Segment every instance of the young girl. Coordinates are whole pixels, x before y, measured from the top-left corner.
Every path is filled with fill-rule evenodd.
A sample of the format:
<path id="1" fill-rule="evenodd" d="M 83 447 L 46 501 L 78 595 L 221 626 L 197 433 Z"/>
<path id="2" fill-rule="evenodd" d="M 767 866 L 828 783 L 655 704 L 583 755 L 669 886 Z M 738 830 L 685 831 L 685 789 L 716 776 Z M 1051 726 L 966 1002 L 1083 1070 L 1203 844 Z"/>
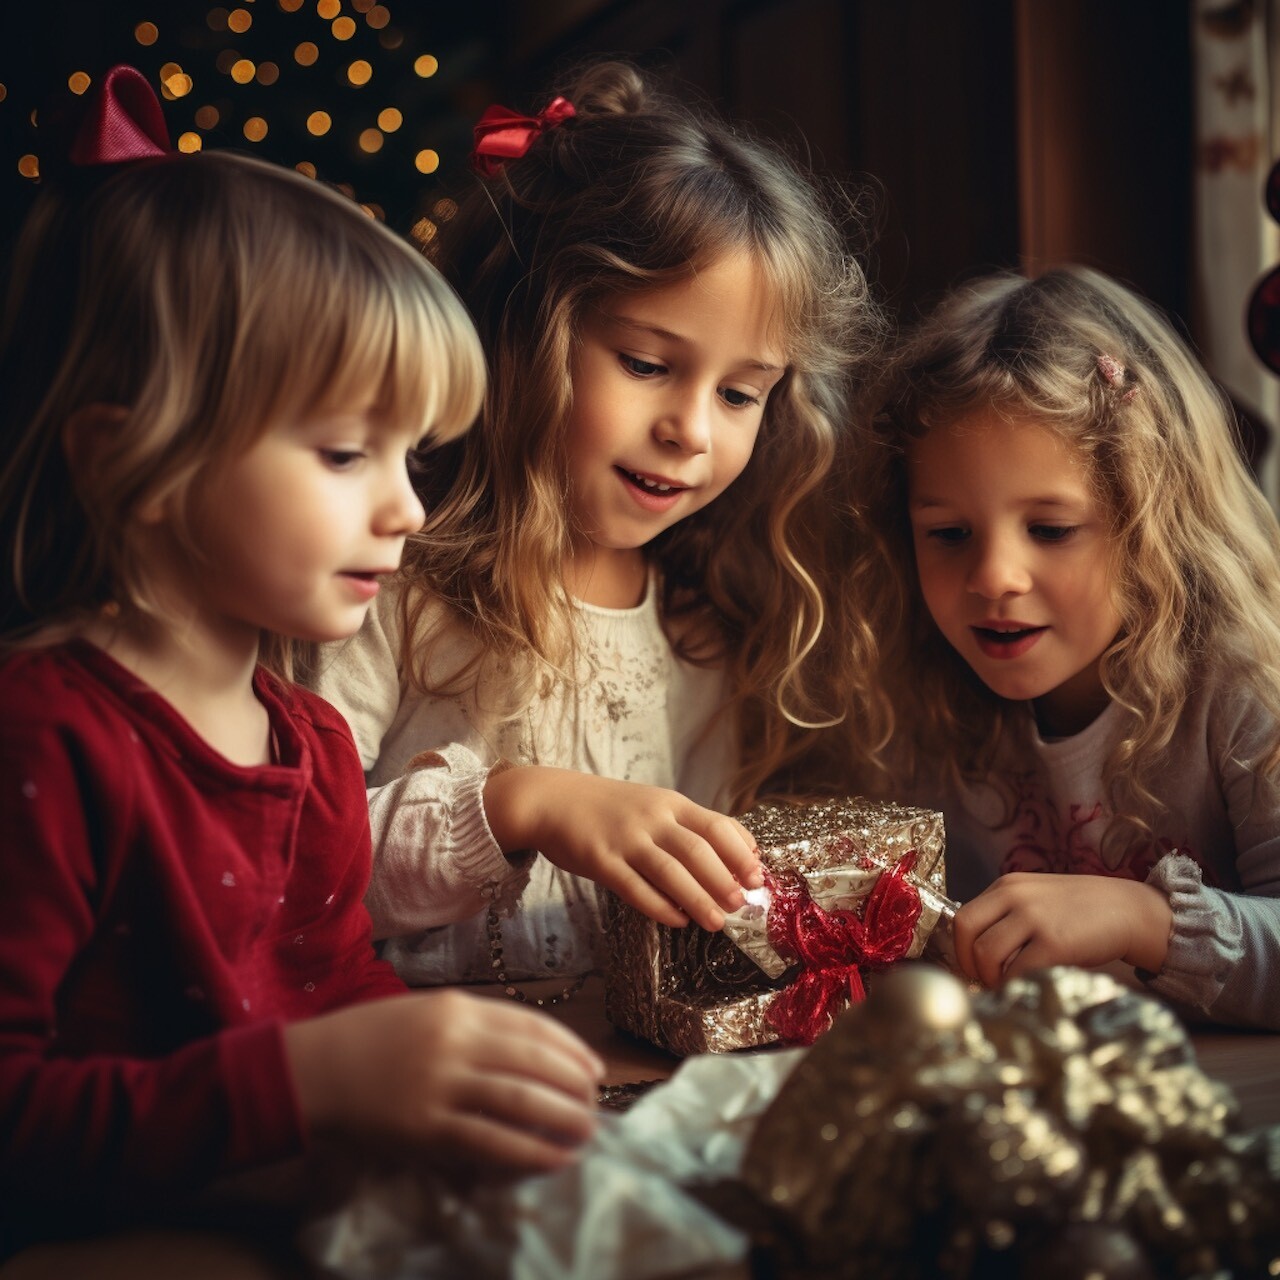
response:
<path id="1" fill-rule="evenodd" d="M 983 279 L 954 293 L 906 344 L 892 371 L 887 405 L 862 448 L 857 498 L 869 547 L 850 579 L 849 596 L 866 612 L 860 667 L 873 741 L 887 741 L 891 786 L 911 786 L 945 810 L 952 891 L 967 902 L 954 921 L 958 954 L 965 973 L 988 984 L 1047 964 L 1128 962 L 1156 991 L 1225 1022 L 1280 1028 L 1280 590 L 1280 528 L 1238 455 L 1230 411 L 1167 322 L 1128 290 L 1087 268 L 1063 268 L 1030 281 L 1010 274 Z"/>
<path id="2" fill-rule="evenodd" d="M 367 770 L 376 852 L 370 911 L 402 976 L 415 983 L 576 975 L 593 967 L 606 886 L 663 922 L 717 928 L 759 874 L 754 846 L 739 825 L 703 806 L 731 809 L 796 757 L 805 725 L 833 719 L 818 679 L 823 650 L 840 651 L 825 631 L 820 581 L 827 568 L 829 506 L 819 496 L 845 413 L 849 374 L 875 329 L 864 278 L 812 182 L 779 153 L 661 93 L 629 64 L 592 65 L 533 118 L 491 107 L 477 128 L 475 188 L 441 229 L 439 260 L 476 317 L 493 381 L 478 425 L 441 455 L 421 485 L 429 522 L 410 546 L 398 592 L 384 592 L 358 640 L 323 660 L 317 687 L 348 715 Z"/>
<path id="3" fill-rule="evenodd" d="M 223 1177 L 301 1154 L 310 1138 L 396 1145 L 447 1170 L 469 1164 L 519 1170 L 561 1165 L 589 1132 L 597 1062 L 584 1045 L 545 1018 L 450 993 L 412 996 L 373 953 L 363 904 L 370 853 L 362 770 L 338 713 L 260 665 L 286 636 L 329 641 L 355 632 L 424 514 L 407 477 L 406 455 L 425 434 L 449 439 L 475 415 L 484 379 L 479 349 L 462 307 L 430 265 L 346 200 L 295 174 L 229 154 L 171 154 L 158 104 L 139 72 L 117 67 L 102 80 L 70 149 L 73 165 L 46 185 L 18 245 L 3 334 L 0 499 L 3 544 L 0 787 L 0 1244 L 6 1253 L 33 1239 L 99 1231 L 151 1215 Z"/>

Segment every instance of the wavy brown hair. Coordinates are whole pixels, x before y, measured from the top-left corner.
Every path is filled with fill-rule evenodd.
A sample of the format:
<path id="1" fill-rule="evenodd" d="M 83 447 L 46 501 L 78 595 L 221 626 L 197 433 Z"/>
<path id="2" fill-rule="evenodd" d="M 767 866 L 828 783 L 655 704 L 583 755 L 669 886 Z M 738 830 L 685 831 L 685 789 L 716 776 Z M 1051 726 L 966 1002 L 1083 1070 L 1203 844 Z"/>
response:
<path id="1" fill-rule="evenodd" d="M 1150 824 L 1161 810 L 1152 792 L 1187 694 L 1220 675 L 1246 684 L 1280 723 L 1280 526 L 1242 459 L 1234 414 L 1167 319 L 1128 289 L 1093 269 L 1068 265 L 1030 280 L 1010 273 L 987 276 L 956 290 L 907 338 L 885 376 L 880 405 L 854 455 L 855 516 L 864 539 L 848 581 L 862 613 L 856 624 L 855 699 L 870 735 L 850 745 L 865 767 L 904 780 L 931 759 L 970 781 L 989 780 L 997 742 L 1014 722 L 1010 705 L 989 690 L 934 626 L 918 588 L 907 502 L 905 462 L 913 441 L 983 406 L 1056 432 L 1086 459 L 1098 499 L 1109 521 L 1122 631 L 1103 656 L 1100 671 L 1108 694 L 1128 712 L 1125 732 L 1103 768 L 1115 816 L 1103 842 L 1115 852 L 1150 837 Z M 1253 766 L 1273 781 L 1280 770 L 1280 740 Z M 1099 373 L 1104 355 L 1124 367 L 1118 386 Z"/>
<path id="2" fill-rule="evenodd" d="M 749 745 L 733 794 L 742 803 L 801 746 L 804 725 L 834 718 L 821 683 L 829 547 L 823 488 L 847 416 L 851 378 L 876 345 L 878 314 L 844 232 L 858 224 L 856 207 L 828 193 L 781 152 L 670 95 L 630 64 L 604 61 L 583 69 L 556 90 L 572 102 L 577 115 L 538 138 L 525 156 L 475 183 L 441 231 L 438 260 L 473 312 L 487 355 L 491 382 L 481 418 L 472 431 L 433 459 L 422 490 L 429 521 L 406 553 L 408 572 L 421 591 L 407 593 L 407 634 L 415 634 L 432 599 L 442 598 L 480 640 L 481 654 L 462 670 L 432 677 L 432 637 L 409 658 L 410 677 L 422 688 L 456 690 L 479 680 L 488 663 L 502 663 L 513 714 L 544 680 L 573 670 L 574 628 L 563 572 L 569 541 L 565 428 L 572 402 L 571 355 L 582 318 L 599 299 L 670 285 L 729 252 L 746 251 L 759 266 L 769 290 L 788 369 L 769 397 L 754 455 L 727 494 L 660 534 L 646 549 L 661 574 L 663 623 L 678 653 L 692 661 L 725 663 L 733 691 L 731 705 Z"/>
<path id="3" fill-rule="evenodd" d="M 484 373 L 478 342 L 461 303 L 427 260 L 342 196 L 288 170 L 225 151 L 136 162 L 109 174 L 70 175 L 40 194 L 18 243 L 0 347 L 0 442 L 1 646 L 8 648 L 74 634 L 108 605 L 147 614 L 164 612 L 148 581 L 148 528 L 136 513 L 161 502 L 196 572 L 203 554 L 189 530 L 190 500 L 211 468 L 259 439 L 273 423 L 352 404 L 373 394 L 376 410 L 447 440 L 470 423 L 482 394 Z M 127 412 L 92 475 L 68 458 L 61 433 L 75 411 L 95 403 L 123 407 Z M 287 646 L 268 636 L 263 659 L 286 666 Z"/>

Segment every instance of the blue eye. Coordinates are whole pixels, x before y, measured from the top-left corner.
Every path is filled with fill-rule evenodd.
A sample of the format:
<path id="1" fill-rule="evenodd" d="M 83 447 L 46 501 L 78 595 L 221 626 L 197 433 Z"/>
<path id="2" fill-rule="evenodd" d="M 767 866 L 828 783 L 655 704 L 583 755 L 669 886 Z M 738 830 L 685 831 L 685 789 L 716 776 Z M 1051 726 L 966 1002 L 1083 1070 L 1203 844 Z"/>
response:
<path id="1" fill-rule="evenodd" d="M 620 362 L 627 371 L 638 377 L 650 377 L 660 373 L 666 372 L 665 366 L 628 355 L 620 352 L 619 357 Z"/>

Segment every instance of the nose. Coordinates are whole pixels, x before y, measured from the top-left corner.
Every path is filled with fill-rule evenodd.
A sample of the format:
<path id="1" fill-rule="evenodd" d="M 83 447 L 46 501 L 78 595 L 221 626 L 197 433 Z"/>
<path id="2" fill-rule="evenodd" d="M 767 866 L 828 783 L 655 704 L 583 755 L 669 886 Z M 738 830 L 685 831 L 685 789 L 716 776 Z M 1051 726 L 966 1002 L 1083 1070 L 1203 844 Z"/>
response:
<path id="1" fill-rule="evenodd" d="M 985 599 L 996 600 L 1006 596 L 1024 594 L 1031 589 L 1031 578 L 1024 559 L 1019 553 L 1013 539 L 1007 536 L 994 535 L 975 542 L 967 580 L 967 589 Z"/>
<path id="2" fill-rule="evenodd" d="M 690 455 L 706 454 L 711 448 L 710 398 L 698 387 L 691 384 L 676 388 L 662 406 L 654 428 L 654 434 L 660 443 L 675 447 Z"/>
<path id="3" fill-rule="evenodd" d="M 425 510 L 414 489 L 405 462 L 392 463 L 391 474 L 383 484 L 375 512 L 375 532 L 381 536 L 394 536 L 403 537 L 420 529 L 425 521 Z"/>

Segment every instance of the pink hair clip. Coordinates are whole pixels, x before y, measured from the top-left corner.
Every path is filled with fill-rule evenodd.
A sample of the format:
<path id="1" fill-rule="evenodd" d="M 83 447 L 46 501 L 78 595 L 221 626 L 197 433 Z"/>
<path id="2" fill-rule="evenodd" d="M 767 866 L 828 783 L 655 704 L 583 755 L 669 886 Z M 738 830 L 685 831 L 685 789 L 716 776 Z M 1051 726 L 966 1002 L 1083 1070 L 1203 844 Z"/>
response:
<path id="1" fill-rule="evenodd" d="M 131 66 L 120 64 L 109 69 L 94 88 L 67 154 L 71 164 L 78 166 L 108 165 L 171 154 L 173 150 L 160 103 L 150 84 L 140 72 Z"/>
<path id="2" fill-rule="evenodd" d="M 474 127 L 473 167 L 484 176 L 495 176 L 508 161 L 525 155 L 535 138 L 576 115 L 574 105 L 559 95 L 533 117 L 523 116 L 497 105 L 488 107 Z"/>
<path id="3" fill-rule="evenodd" d="M 1097 367 L 1100 374 L 1106 383 L 1115 390 L 1123 386 L 1126 378 L 1126 367 L 1114 357 L 1104 353 L 1097 356 Z M 1138 388 L 1134 385 L 1117 398 L 1121 405 L 1130 402 L 1137 393 Z"/>

